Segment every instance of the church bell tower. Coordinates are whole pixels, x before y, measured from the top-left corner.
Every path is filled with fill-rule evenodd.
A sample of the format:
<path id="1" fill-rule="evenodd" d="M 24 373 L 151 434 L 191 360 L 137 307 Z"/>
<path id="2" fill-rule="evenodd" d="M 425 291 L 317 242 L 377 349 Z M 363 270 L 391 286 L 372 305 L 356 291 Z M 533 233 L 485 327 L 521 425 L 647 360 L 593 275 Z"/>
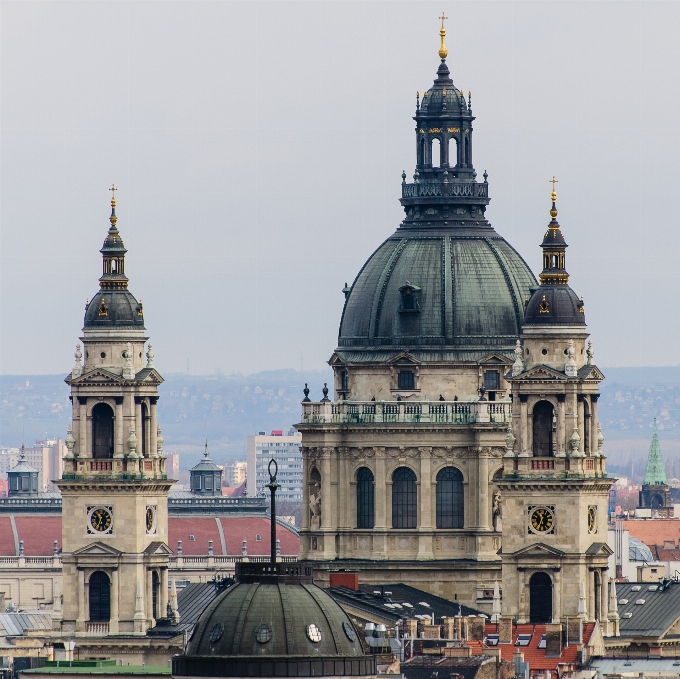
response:
<path id="1" fill-rule="evenodd" d="M 539 285 L 527 301 L 523 325 L 510 376 L 513 410 L 502 477 L 497 483 L 502 494 L 503 538 L 502 543 L 503 615 L 520 623 L 559 623 L 568 618 L 599 623 L 604 632 L 613 627 L 614 610 L 610 617 L 607 571 L 610 549 L 607 544 L 608 492 L 613 480 L 607 476 L 602 448 L 603 438 L 597 417 L 598 385 L 605 378 L 593 362 L 592 343 L 587 341 L 584 304 L 568 285 L 569 277 L 564 264 L 567 245 L 557 221 L 556 194 L 553 187 L 551 221 L 542 241 L 543 265 Z"/>
<path id="2" fill-rule="evenodd" d="M 125 248 L 117 226 L 115 193 L 111 201 L 110 226 L 102 248 L 103 267 L 99 292 L 86 304 L 82 343 L 77 345 L 75 366 L 65 381 L 71 389 L 72 422 L 69 426 L 63 476 L 57 483 L 63 496 L 62 550 L 64 590 L 63 619 L 55 623 L 62 632 L 78 636 L 143 635 L 158 618 L 166 616 L 168 559 L 167 494 L 173 482 L 167 479 L 157 416 L 158 386 L 164 381 L 154 366 L 151 344 L 144 352 L 146 341 L 142 302 L 129 293 L 125 267 Z"/>

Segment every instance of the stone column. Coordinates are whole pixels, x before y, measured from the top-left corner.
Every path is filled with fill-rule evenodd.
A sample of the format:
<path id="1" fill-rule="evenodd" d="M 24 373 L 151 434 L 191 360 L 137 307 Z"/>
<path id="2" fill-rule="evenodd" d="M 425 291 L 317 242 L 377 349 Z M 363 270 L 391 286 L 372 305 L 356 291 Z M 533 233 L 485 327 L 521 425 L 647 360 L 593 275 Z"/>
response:
<path id="1" fill-rule="evenodd" d="M 115 434 L 114 457 L 121 458 L 125 456 L 124 445 L 123 409 L 123 397 L 115 397 Z"/>
<path id="2" fill-rule="evenodd" d="M 607 630 L 608 614 L 608 586 L 607 569 L 600 569 L 600 625 L 603 630 Z"/>
<path id="3" fill-rule="evenodd" d="M 418 524 L 419 530 L 428 534 L 426 535 L 420 535 L 418 539 L 418 552 L 417 559 L 422 560 L 434 559 L 433 548 L 433 541 L 431 533 L 432 529 L 432 501 L 431 497 L 432 489 L 431 455 L 432 451 L 432 447 L 420 447 L 418 451 L 420 459 L 420 508 L 420 514 Z"/>
<path id="4" fill-rule="evenodd" d="M 150 409 L 149 416 L 150 414 L 149 427 L 149 457 L 155 458 L 157 455 L 157 405 L 158 397 L 152 397 L 149 399 L 150 403 Z"/>
<path id="5" fill-rule="evenodd" d="M 489 459 L 485 453 L 480 452 L 478 457 L 477 472 L 477 492 L 478 500 L 477 504 L 479 513 L 477 521 L 477 526 L 484 530 L 490 530 L 489 513 Z"/>
<path id="6" fill-rule="evenodd" d="M 78 457 L 91 457 L 92 454 L 87 443 L 87 435 L 88 431 L 87 420 L 87 397 L 78 397 L 79 411 L 79 446 Z"/>
<path id="7" fill-rule="evenodd" d="M 76 622 L 76 631 L 85 631 L 85 622 L 87 618 L 86 610 L 85 591 L 85 575 L 84 570 L 78 568 L 78 618 Z"/>
<path id="8" fill-rule="evenodd" d="M 302 530 L 308 530 L 310 526 L 309 493 L 309 477 L 310 471 L 309 448 L 301 447 L 301 451 L 303 460 L 303 480 L 302 515 Z"/>
<path id="9" fill-rule="evenodd" d="M 385 559 L 387 555 L 387 490 L 385 447 L 374 447 L 375 459 L 375 482 L 374 493 L 375 509 L 374 507 L 375 516 L 373 540 L 373 558 L 380 559 Z"/>
<path id="10" fill-rule="evenodd" d="M 119 574 L 118 569 L 114 569 L 111 573 L 110 609 L 110 617 L 109 632 L 116 635 L 119 631 Z"/>
<path id="11" fill-rule="evenodd" d="M 559 456 L 564 456 L 560 454 L 566 454 L 568 447 L 565 422 L 565 405 L 566 395 L 562 394 L 558 394 L 557 397 L 558 401 L 557 418 L 557 451 Z"/>
<path id="12" fill-rule="evenodd" d="M 579 448 L 579 452 L 584 453 L 585 439 L 585 406 L 583 400 L 583 396 L 579 397 L 577 401 L 578 424 L 578 429 L 581 440 Z"/>
<path id="13" fill-rule="evenodd" d="M 591 416 L 590 421 L 591 425 L 590 444 L 591 453 L 596 453 L 598 450 L 598 444 L 597 440 L 598 436 L 598 404 L 599 394 L 593 394 L 590 396 L 591 404 Z"/>
<path id="14" fill-rule="evenodd" d="M 528 415 L 528 395 L 524 394 L 520 394 L 521 427 L 521 443 L 519 456 L 525 457 L 531 454 L 529 438 Z"/>
<path id="15" fill-rule="evenodd" d="M 559 624 L 562 613 L 561 606 L 561 570 L 557 568 L 553 570 L 553 606 L 552 621 Z"/>
<path id="16" fill-rule="evenodd" d="M 334 560 L 337 556 L 335 547 L 338 521 L 336 499 L 333 494 L 337 489 L 337 482 L 333 482 L 333 461 L 332 457 L 333 447 L 324 447 L 322 452 L 321 465 L 321 528 L 323 532 L 323 554 L 325 560 Z"/>
<path id="17" fill-rule="evenodd" d="M 518 568 L 518 578 L 517 576 L 518 584 L 518 617 L 517 621 L 519 625 L 528 621 L 528 617 L 526 614 L 526 585 L 525 568 Z"/>
<path id="18" fill-rule="evenodd" d="M 164 618 L 167 616 L 168 594 L 168 568 L 164 566 L 161 570 L 161 576 L 160 587 L 161 589 L 159 599 L 160 610 L 158 613 L 159 618 Z"/>
<path id="19" fill-rule="evenodd" d="M 590 621 L 595 621 L 595 570 L 589 570 L 588 587 L 588 604 L 587 619 Z"/>
<path id="20" fill-rule="evenodd" d="M 146 617 L 149 622 L 148 624 L 151 626 L 153 625 L 154 616 L 153 605 L 153 587 L 152 570 L 148 569 L 146 572 Z"/>
<path id="21" fill-rule="evenodd" d="M 135 423 L 136 435 L 138 442 L 137 454 L 141 457 L 144 446 L 143 440 L 144 434 L 142 415 L 142 399 L 139 397 L 135 397 Z M 139 467 L 143 467 L 142 463 Z"/>

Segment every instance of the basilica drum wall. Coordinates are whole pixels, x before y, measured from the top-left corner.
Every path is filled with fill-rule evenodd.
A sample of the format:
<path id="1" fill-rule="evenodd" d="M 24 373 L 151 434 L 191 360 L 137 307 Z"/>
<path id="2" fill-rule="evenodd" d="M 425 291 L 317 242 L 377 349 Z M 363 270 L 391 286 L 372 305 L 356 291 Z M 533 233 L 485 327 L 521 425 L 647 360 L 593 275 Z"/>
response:
<path id="1" fill-rule="evenodd" d="M 501 473 L 507 424 L 444 426 L 420 423 L 416 426 L 403 424 L 383 425 L 330 426 L 298 425 L 303 435 L 302 451 L 306 476 L 300 558 L 333 565 L 361 563 L 361 582 L 385 582 L 392 578 L 397 582 L 405 582 L 471 605 L 479 605 L 477 588 L 492 587 L 499 574 L 500 522 L 494 515 L 495 476 Z M 437 528 L 437 479 L 451 469 L 462 482 L 462 524 L 460 528 Z M 416 514 L 413 528 L 398 528 L 393 513 L 395 471 L 409 469 L 415 476 Z M 361 470 L 369 470 L 373 479 L 373 528 L 362 528 L 359 520 L 358 475 Z M 317 579 L 324 582 L 326 575 L 320 569 Z"/>
<path id="2" fill-rule="evenodd" d="M 416 363 L 404 362 L 387 365 L 364 366 L 358 367 L 354 365 L 349 368 L 342 365 L 334 366 L 334 382 L 336 398 L 361 401 L 380 400 L 394 400 L 397 396 L 409 400 L 431 399 L 436 400 L 442 397 L 447 401 L 473 401 L 479 398 L 480 390 L 484 385 L 486 372 L 495 372 L 499 381 L 498 387 L 493 390 L 495 399 L 499 400 L 507 394 L 509 387 L 503 376 L 509 367 L 508 363 L 437 365 L 423 365 Z M 404 371 L 413 372 L 413 388 L 399 387 L 399 373 Z"/>

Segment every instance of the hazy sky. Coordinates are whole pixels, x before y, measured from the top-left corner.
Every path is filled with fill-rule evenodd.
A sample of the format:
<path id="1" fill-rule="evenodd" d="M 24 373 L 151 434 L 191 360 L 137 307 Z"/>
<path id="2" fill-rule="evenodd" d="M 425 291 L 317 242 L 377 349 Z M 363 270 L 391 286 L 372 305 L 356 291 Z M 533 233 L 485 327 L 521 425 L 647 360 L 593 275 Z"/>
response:
<path id="1" fill-rule="evenodd" d="M 351 282 L 366 258 L 401 222 L 400 172 L 414 173 L 414 93 L 430 87 L 438 65 L 438 14 L 448 14 L 449 65 L 455 85 L 473 93 L 475 167 L 489 172 L 491 203 L 486 216 L 538 273 L 542 235 L 549 220 L 549 178 L 557 176 L 559 219 L 569 245 L 567 264 L 574 290 L 585 297 L 587 320 L 600 366 L 675 365 L 680 332 L 678 195 L 680 142 L 678 123 L 680 50 L 680 2 L 419 2 L 1 2 L 0 371 L 4 373 L 67 373 L 82 325 L 84 304 L 98 289 L 101 247 L 108 225 L 110 185 L 116 182 L 120 230 L 128 250 L 126 268 L 132 293 L 143 300 L 146 323 L 160 372 L 217 370 L 249 372 L 282 367 L 320 368 L 335 349 L 345 281 Z"/>

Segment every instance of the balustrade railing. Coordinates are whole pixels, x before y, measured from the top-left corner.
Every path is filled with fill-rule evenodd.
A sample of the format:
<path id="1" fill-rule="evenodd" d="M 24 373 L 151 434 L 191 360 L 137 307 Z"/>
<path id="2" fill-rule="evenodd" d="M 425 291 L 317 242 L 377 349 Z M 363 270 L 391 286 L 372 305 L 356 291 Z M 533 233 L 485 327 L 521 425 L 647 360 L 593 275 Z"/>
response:
<path id="1" fill-rule="evenodd" d="M 484 198 L 488 198 L 488 183 L 458 182 L 452 179 L 447 182 L 437 180 L 432 182 L 420 181 L 418 183 L 402 184 L 402 197 L 407 198 L 437 196 L 443 196 Z"/>
<path id="2" fill-rule="evenodd" d="M 327 402 L 303 403 L 302 423 L 323 424 L 414 423 L 421 422 L 457 424 L 486 423 L 507 423 L 511 421 L 511 402 L 491 402 L 487 401 L 465 402 L 452 401 L 444 402 L 439 401 L 365 402 Z"/>
<path id="3" fill-rule="evenodd" d="M 100 635 L 104 636 L 109 634 L 109 622 L 87 622 L 87 633 L 89 634 Z"/>

